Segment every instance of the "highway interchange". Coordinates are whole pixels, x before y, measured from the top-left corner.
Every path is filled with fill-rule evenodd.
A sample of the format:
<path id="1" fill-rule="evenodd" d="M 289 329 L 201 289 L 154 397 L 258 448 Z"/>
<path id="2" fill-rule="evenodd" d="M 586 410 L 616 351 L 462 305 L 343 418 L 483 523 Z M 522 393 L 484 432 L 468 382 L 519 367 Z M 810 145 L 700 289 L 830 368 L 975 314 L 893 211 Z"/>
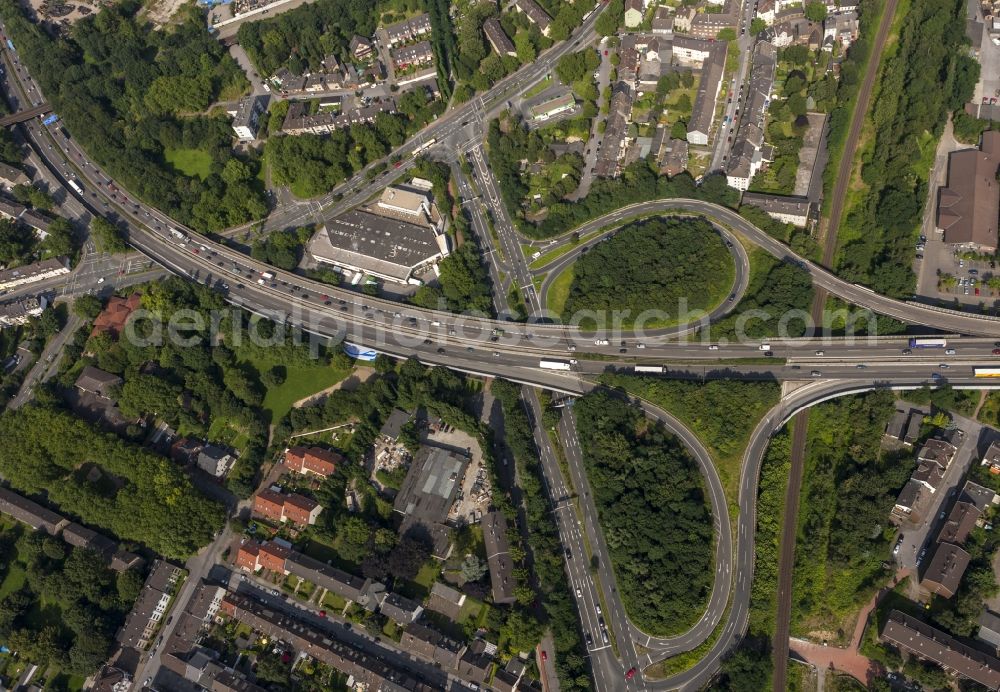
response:
<path id="1" fill-rule="evenodd" d="M 623 208 L 574 230 L 581 236 L 604 230 L 611 232 L 629 218 L 656 213 L 693 213 L 705 216 L 732 242 L 738 270 L 733 293 L 741 297 L 748 277 L 743 241 L 759 247 L 780 259 L 802 265 L 818 286 L 848 302 L 914 324 L 925 325 L 964 337 L 954 340 L 956 355 L 904 354 L 901 339 L 772 339 L 770 359 L 761 357 L 760 343 L 730 343 L 676 339 L 683 329 L 651 330 L 640 335 L 614 328 L 591 331 L 536 320 L 544 314 L 541 295 L 526 291 L 531 320 L 521 323 L 430 311 L 320 284 L 267 266 L 229 248 L 188 232 L 192 240 L 182 243 L 168 232 L 180 225 L 122 190 L 110 191 L 110 178 L 71 140 L 30 120 L 22 126 L 42 176 L 64 186 L 72 179 L 82 184 L 84 196 L 63 202 L 81 216 L 111 213 L 128 226 L 130 244 L 172 272 L 218 288 L 231 303 L 317 335 L 356 342 L 398 357 L 418 356 L 423 362 L 485 376 L 496 376 L 576 396 L 593 388 L 592 377 L 611 367 L 631 368 L 638 361 L 665 365 L 669 376 L 765 378 L 788 382 L 782 401 L 757 424 L 744 455 L 735 531 L 731 527 L 722 486 L 710 456 L 698 439 L 676 419 L 646 402 L 636 402 L 684 441 L 701 466 L 717 529 L 716 582 L 702 619 L 683 635 L 661 640 L 638 631 L 627 619 L 607 559 L 600 559 L 596 581 L 591 574 L 583 537 L 595 555 L 607 555 L 589 492 L 579 496 L 583 527 L 567 501 L 556 506 L 571 579 L 579 594 L 581 621 L 595 643 L 589 648 L 598 690 L 698 688 L 717 671 L 721 658 L 738 642 L 746 626 L 753 567 L 757 482 L 760 465 L 770 437 L 798 410 L 834 396 L 879 387 L 915 387 L 935 382 L 934 375 L 957 386 L 982 386 L 972 375 L 971 366 L 995 362 L 993 339 L 1000 337 L 1000 320 L 890 299 L 845 281 L 796 254 L 730 209 L 698 200 L 658 200 Z M 596 12 L 576 34 L 485 94 L 449 112 L 392 155 L 402 162 L 367 181 L 364 170 L 318 201 L 281 207 L 268 218 L 266 228 L 283 228 L 334 213 L 365 200 L 413 165 L 409 153 L 433 139 L 437 148 L 468 153 L 493 212 L 505 214 L 481 150 L 482 124 L 511 97 L 544 77 L 562 54 L 591 42 Z M 718 629 L 721 633 L 704 657 L 690 669 L 665 680 L 624 679 L 623 672 L 696 647 Z M 37 85 L 6 50 L 11 105 L 27 108 L 42 97 Z M 571 412 L 566 414 L 559 430 L 575 488 L 587 488 Z M 498 235 L 517 287 L 533 286 L 512 224 Z M 552 498 L 570 497 L 548 437 L 536 427 L 536 436 Z M 595 236 L 540 270 L 554 274 L 602 236 Z M 539 369 L 540 358 L 576 359 L 574 370 L 568 372 Z M 459 177 L 460 192 L 470 207 L 481 208 L 471 182 Z M 526 390 L 525 402 L 540 421 L 540 407 L 533 391 Z M 605 620 L 615 647 L 602 644 L 600 617 Z M 257 283 L 263 270 L 275 272 L 274 280 Z M 703 324 L 732 308 L 725 304 Z M 477 233 L 489 231 L 473 217 Z M 113 264 L 100 265 L 113 276 Z M 568 234 L 554 245 L 571 242 Z"/>

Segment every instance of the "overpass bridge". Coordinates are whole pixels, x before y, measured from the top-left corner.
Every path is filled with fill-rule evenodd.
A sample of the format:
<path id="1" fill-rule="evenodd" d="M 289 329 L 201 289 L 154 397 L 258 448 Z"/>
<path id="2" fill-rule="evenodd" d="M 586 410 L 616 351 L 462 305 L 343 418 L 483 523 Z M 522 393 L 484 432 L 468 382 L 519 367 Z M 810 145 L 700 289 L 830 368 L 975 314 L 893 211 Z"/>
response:
<path id="1" fill-rule="evenodd" d="M 0 118 L 0 127 L 5 127 L 15 124 L 24 122 L 38 116 L 51 112 L 52 108 L 48 102 L 43 102 L 38 106 L 25 110 L 20 111 Z"/>

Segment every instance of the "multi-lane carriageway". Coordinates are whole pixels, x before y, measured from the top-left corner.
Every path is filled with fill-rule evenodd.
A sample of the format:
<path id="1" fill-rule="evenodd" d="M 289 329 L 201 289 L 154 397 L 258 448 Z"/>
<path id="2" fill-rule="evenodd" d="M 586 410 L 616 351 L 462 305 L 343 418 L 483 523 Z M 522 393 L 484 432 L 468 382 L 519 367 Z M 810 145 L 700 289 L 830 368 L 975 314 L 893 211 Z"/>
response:
<path id="1" fill-rule="evenodd" d="M 40 158 L 64 184 L 70 177 L 80 180 L 85 191 L 80 200 L 95 214 L 112 208 L 129 225 L 130 243 L 174 272 L 219 288 L 232 303 L 323 336 L 348 339 L 400 357 L 416 355 L 428 363 L 577 394 L 592 386 L 580 375 L 595 375 L 609 367 L 632 367 L 637 362 L 664 364 L 672 376 L 774 378 L 800 381 L 756 428 L 744 456 L 734 551 L 719 551 L 717 569 L 729 599 L 714 600 L 699 623 L 680 639 L 684 651 L 700 644 L 716 622 L 721 633 L 704 657 L 689 670 L 663 681 L 622 678 L 623 669 L 614 657 L 602 656 L 592 661 L 603 689 L 650 689 L 693 688 L 705 683 L 745 629 L 752 575 L 757 473 L 770 436 L 798 409 L 844 393 L 885 386 L 915 387 L 945 380 L 959 386 L 982 386 L 972 375 L 973 366 L 995 363 L 993 338 L 1000 338 L 1000 321 L 887 299 L 843 281 L 799 257 L 730 210 L 695 200 L 662 200 L 619 210 L 592 224 L 610 224 L 640 214 L 686 210 L 706 216 L 785 261 L 800 263 L 816 282 L 847 301 L 916 324 L 925 324 L 953 334 L 973 334 L 990 338 L 949 338 L 955 354 L 921 351 L 904 356 L 905 341 L 894 339 L 771 340 L 771 357 L 764 356 L 758 343 L 734 344 L 676 340 L 668 334 L 653 334 L 643 337 L 613 331 L 596 334 L 553 324 L 518 324 L 419 309 L 323 285 L 269 267 L 219 244 L 204 240 L 181 242 L 167 230 L 176 223 L 121 191 L 114 197 L 106 190 L 110 179 L 72 143 L 30 122 L 25 126 Z M 717 522 L 725 512 L 720 481 L 709 460 L 701 464 Z M 578 361 L 569 372 L 539 369 L 540 358 L 560 358 Z M 665 424 L 698 452 L 701 447 L 679 423 L 665 416 Z M 629 664 L 643 666 L 667 650 L 657 647 Z M 616 632 L 631 632 L 628 622 L 608 622 Z M 265 270 L 276 274 L 274 280 L 257 283 Z"/>

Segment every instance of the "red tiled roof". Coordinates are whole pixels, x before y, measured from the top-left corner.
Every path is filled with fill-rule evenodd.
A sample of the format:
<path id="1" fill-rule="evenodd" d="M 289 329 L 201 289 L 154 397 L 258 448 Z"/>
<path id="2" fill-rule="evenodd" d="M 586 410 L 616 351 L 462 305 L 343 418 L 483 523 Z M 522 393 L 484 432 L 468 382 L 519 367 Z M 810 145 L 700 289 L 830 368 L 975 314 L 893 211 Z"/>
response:
<path id="1" fill-rule="evenodd" d="M 119 336 L 131 314 L 139 307 L 141 300 L 141 294 L 137 292 L 132 294 L 127 298 L 112 296 L 104 310 L 95 319 L 92 334 L 106 333 L 113 337 Z"/>

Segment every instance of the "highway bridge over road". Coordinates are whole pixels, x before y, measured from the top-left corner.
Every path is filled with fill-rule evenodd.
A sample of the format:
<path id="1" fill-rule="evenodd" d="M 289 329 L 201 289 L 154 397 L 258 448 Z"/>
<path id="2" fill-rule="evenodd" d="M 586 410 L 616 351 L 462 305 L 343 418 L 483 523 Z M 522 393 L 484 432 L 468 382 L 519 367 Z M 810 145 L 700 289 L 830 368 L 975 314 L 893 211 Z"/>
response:
<path id="1" fill-rule="evenodd" d="M 0 117 L 0 127 L 6 127 L 11 125 L 25 122 L 31 119 L 47 113 L 51 112 L 52 108 L 48 102 L 44 102 L 37 106 L 11 114 L 6 116 Z"/>
<path id="2" fill-rule="evenodd" d="M 128 229 L 130 244 L 171 271 L 216 288 L 233 304 L 332 340 L 346 339 L 397 357 L 419 357 L 421 361 L 487 377 L 498 377 L 576 395 L 594 388 L 593 377 L 610 368 L 631 368 L 638 362 L 663 364 L 666 376 L 691 378 L 736 377 L 807 381 L 787 395 L 757 426 L 745 453 L 731 550 L 721 538 L 717 558 L 717 586 L 701 620 L 687 634 L 652 642 L 629 623 L 612 588 L 611 625 L 622 643 L 619 659 L 607 652 L 591 657 L 599 690 L 696 688 L 710 680 L 724 655 L 740 640 L 746 628 L 753 569 L 756 493 L 760 464 L 770 438 L 796 411 L 834 396 L 881 387 L 915 387 L 943 381 L 959 386 L 982 386 L 971 369 L 978 364 L 996 364 L 992 340 L 1000 337 L 1000 320 L 891 299 L 845 281 L 801 257 L 732 210 L 698 200 L 659 200 L 621 209 L 576 230 L 585 234 L 645 213 L 678 212 L 699 214 L 782 260 L 799 264 L 819 286 L 849 302 L 905 321 L 955 333 L 989 338 L 957 338 L 955 356 L 903 355 L 899 339 L 808 339 L 771 341 L 772 358 L 760 358 L 759 342 L 722 344 L 678 339 L 676 333 L 666 331 L 637 334 L 612 329 L 589 333 L 574 327 L 535 321 L 520 323 L 427 310 L 311 281 L 299 275 L 277 270 L 189 230 L 190 242 L 179 242 L 167 229 L 182 225 L 120 189 L 113 199 L 107 191 L 111 178 L 71 140 L 32 122 L 29 115 L 24 130 L 38 157 L 61 182 L 78 179 L 84 191 L 78 198 L 91 215 L 115 214 Z M 463 120 L 488 111 L 546 75 L 560 55 L 592 40 L 596 12 L 570 41 L 563 42 L 489 92 L 446 114 L 394 154 L 406 157 L 425 142 L 465 136 L 470 130 Z M 724 495 L 716 468 L 700 454 L 701 444 L 669 414 L 645 406 L 647 413 L 660 419 L 689 446 L 700 461 L 719 530 L 729 534 Z M 625 668 L 639 667 L 702 644 L 719 631 L 707 654 L 693 667 L 666 680 L 623 679 Z M 335 202 L 333 192 L 322 200 L 325 205 L 341 207 L 367 198 L 412 165 L 412 157 L 367 182 L 363 171 L 336 190 L 344 199 Z M 24 70 L 9 72 L 8 90 L 22 89 L 21 100 L 38 89 Z M 578 362 L 570 372 L 539 369 L 540 358 L 574 359 Z M 295 224 L 295 218 L 315 211 L 290 208 L 282 210 L 275 223 Z M 274 279 L 257 283 L 265 270 L 274 273 Z M 596 519 L 588 516 L 587 523 L 595 529 Z M 939 371 L 943 359 L 950 369 Z"/>

